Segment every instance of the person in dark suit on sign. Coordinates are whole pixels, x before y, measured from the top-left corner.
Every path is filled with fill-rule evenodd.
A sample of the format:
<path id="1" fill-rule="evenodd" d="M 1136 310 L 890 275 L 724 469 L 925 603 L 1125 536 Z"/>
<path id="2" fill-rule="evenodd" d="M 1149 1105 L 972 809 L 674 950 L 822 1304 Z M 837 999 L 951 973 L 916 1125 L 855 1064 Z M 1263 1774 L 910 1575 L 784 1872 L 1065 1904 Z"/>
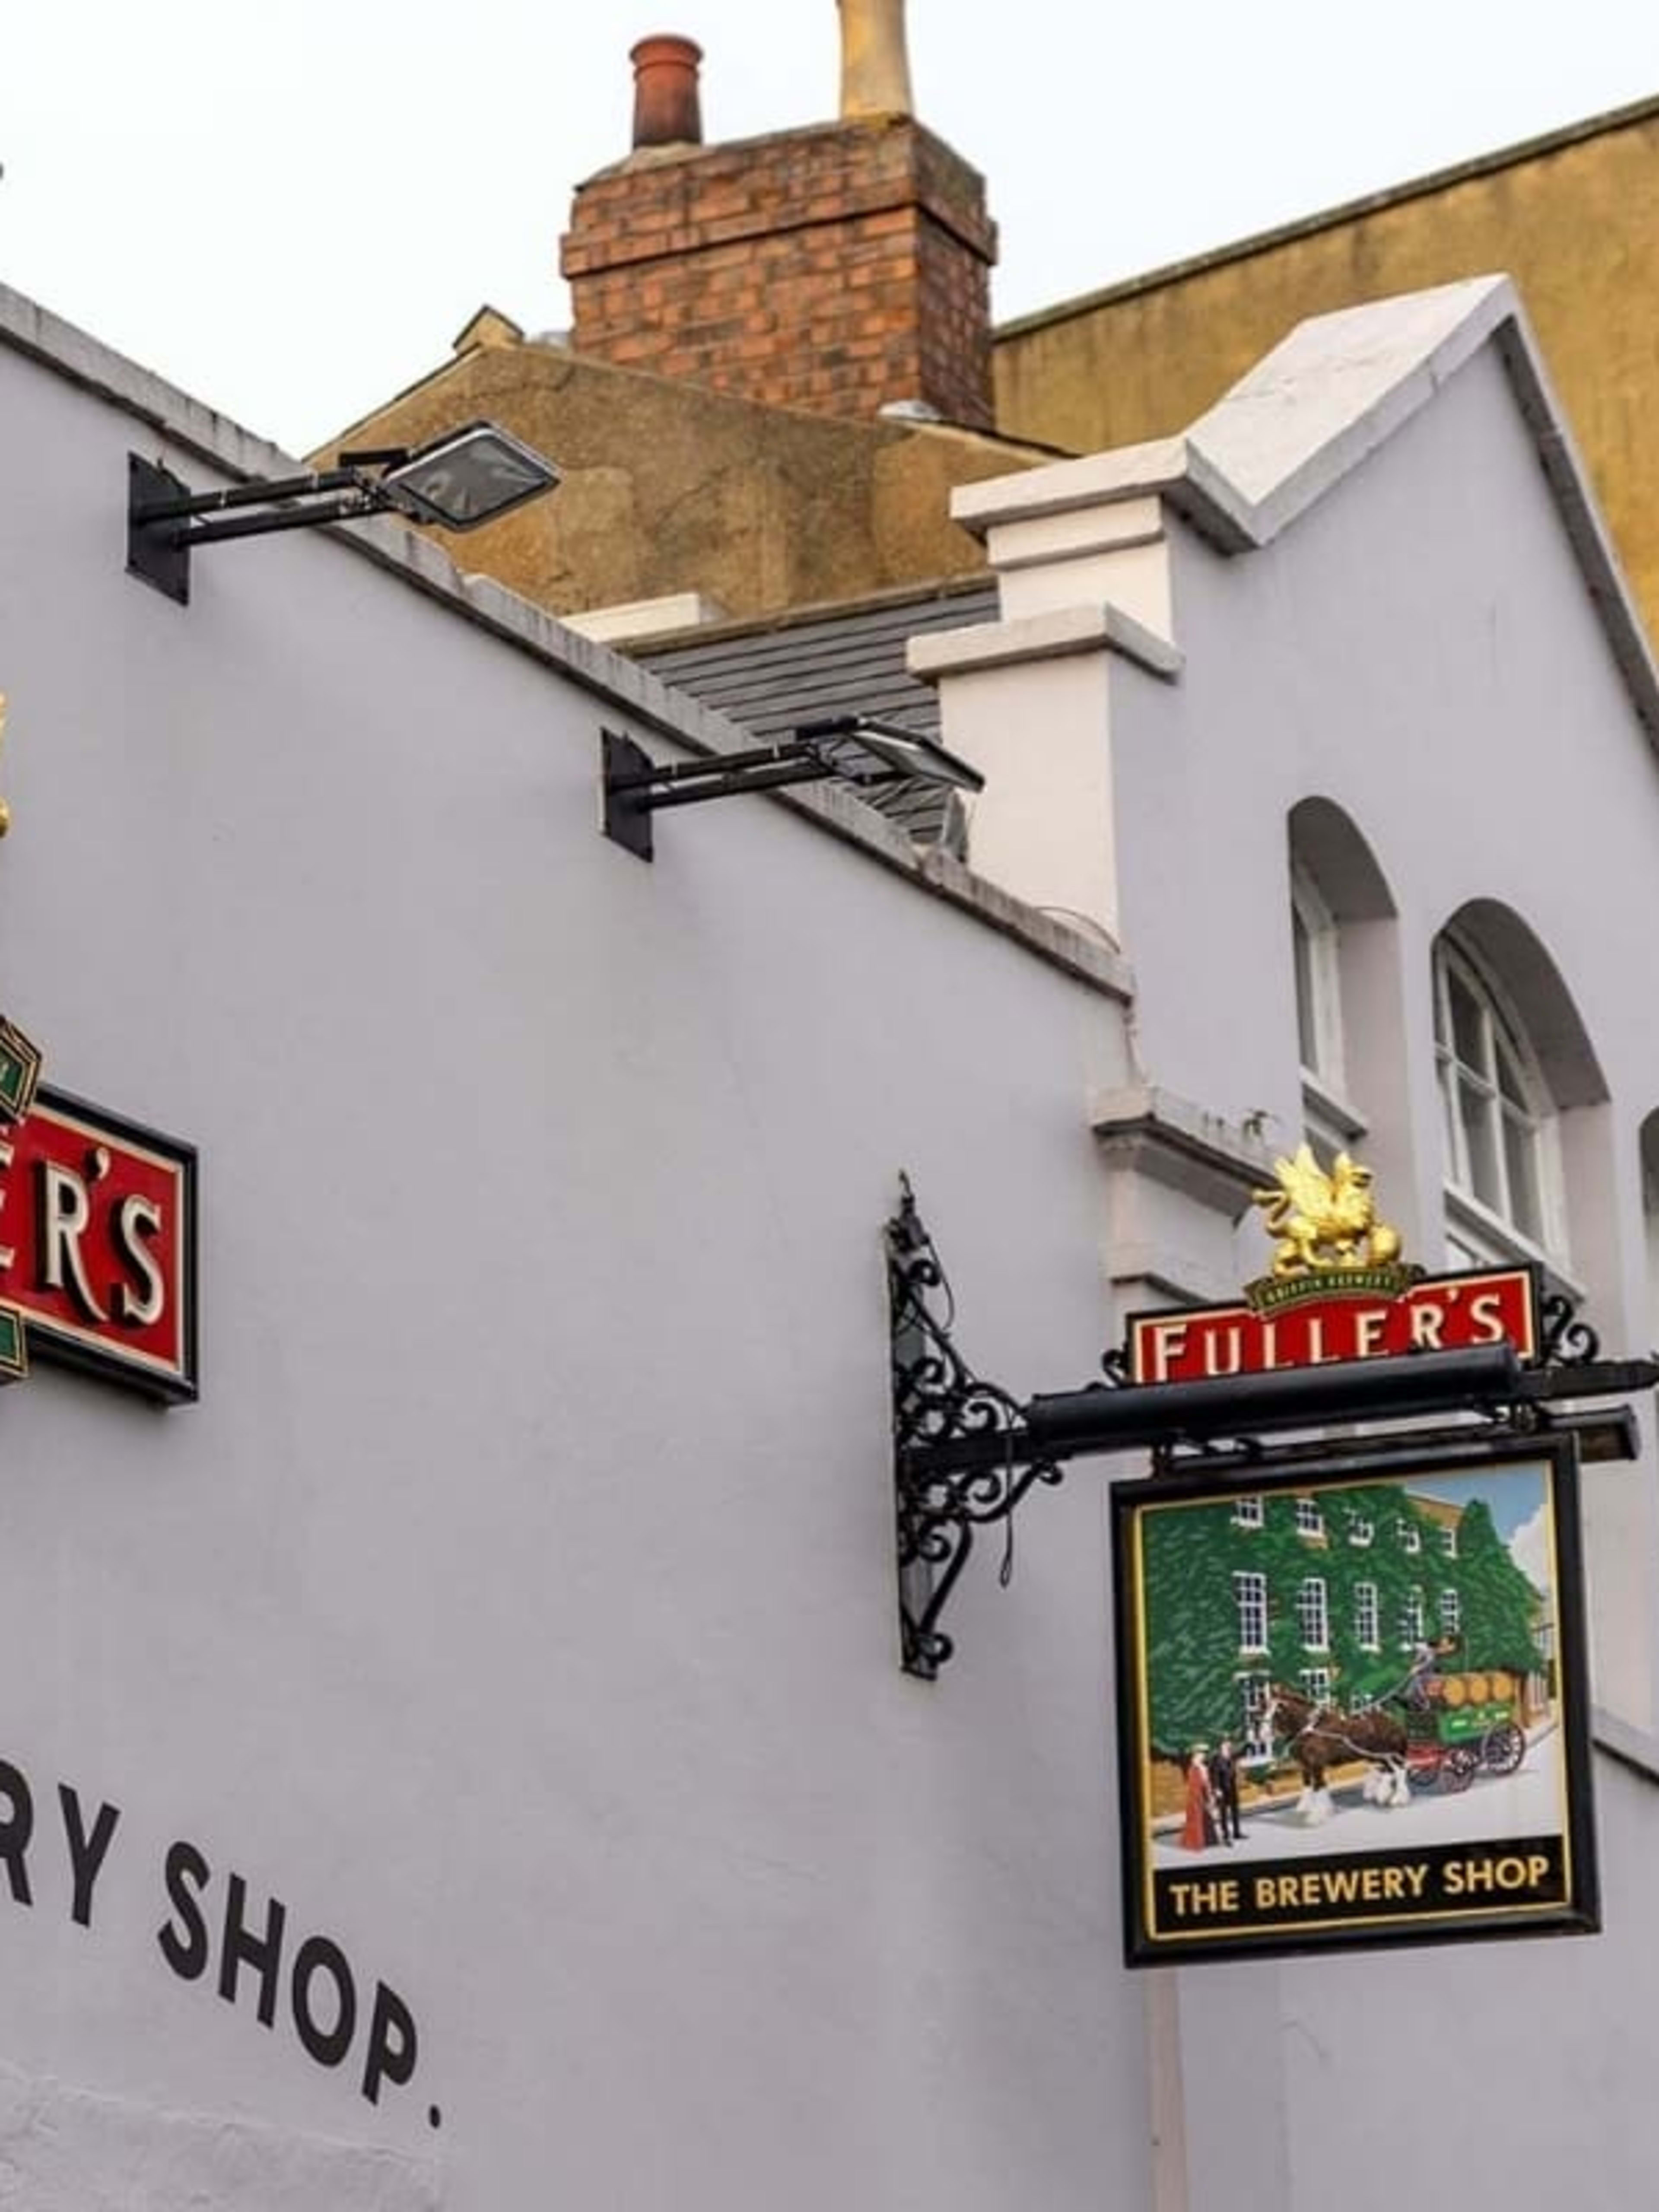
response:
<path id="1" fill-rule="evenodd" d="M 1210 1761 L 1210 1784 L 1216 1806 L 1221 1842 L 1229 1844 L 1242 1838 L 1237 1756 L 1231 1736 L 1223 1735 Z"/>

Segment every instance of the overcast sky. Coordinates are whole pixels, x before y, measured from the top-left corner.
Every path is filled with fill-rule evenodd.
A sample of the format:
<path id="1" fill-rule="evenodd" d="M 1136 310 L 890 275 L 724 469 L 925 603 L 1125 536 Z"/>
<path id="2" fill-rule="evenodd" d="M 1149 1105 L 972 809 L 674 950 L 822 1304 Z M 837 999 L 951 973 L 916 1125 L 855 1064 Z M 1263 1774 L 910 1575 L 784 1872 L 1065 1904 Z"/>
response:
<path id="1" fill-rule="evenodd" d="M 736 137 L 829 118 L 837 104 L 836 0 L 473 0 L 463 9 L 377 0 L 12 0 L 0 9 L 0 278 L 290 450 L 305 451 L 447 358 L 453 335 L 485 301 L 536 331 L 568 323 L 556 252 L 575 181 L 627 152 L 631 112 L 630 44 L 649 30 L 684 31 L 702 43 L 705 135 Z M 1004 319 L 1612 106 L 1659 94 L 1659 11 L 1650 0 L 1391 0 L 1386 9 L 1304 0 L 1164 0 L 1159 8 L 1104 0 L 910 0 L 910 54 L 918 113 L 987 173 L 1003 241 L 994 309 Z"/>

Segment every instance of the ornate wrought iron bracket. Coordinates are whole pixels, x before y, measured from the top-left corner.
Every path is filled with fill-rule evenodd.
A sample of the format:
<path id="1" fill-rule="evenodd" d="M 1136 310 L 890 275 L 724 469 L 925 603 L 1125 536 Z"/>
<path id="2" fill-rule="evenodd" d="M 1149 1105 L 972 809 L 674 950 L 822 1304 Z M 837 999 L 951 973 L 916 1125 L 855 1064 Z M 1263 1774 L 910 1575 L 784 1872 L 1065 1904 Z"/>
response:
<path id="1" fill-rule="evenodd" d="M 976 1528 L 1001 1522 L 1006 1533 L 1000 1577 L 1006 1587 L 1013 1568 L 1012 1514 L 1035 1484 L 1057 1484 L 1062 1474 L 1057 1461 L 1031 1453 L 1020 1405 L 1006 1390 L 974 1375 L 952 1341 L 955 1302 L 933 1243 L 918 1212 L 908 1178 L 901 1176 L 902 1200 L 885 1232 L 890 1295 L 902 1662 L 906 1671 L 931 1680 L 952 1655 L 953 1640 L 939 1627 L 939 1617 L 972 1553 Z M 954 1444 L 970 1447 L 963 1461 L 951 1454 Z"/>
<path id="2" fill-rule="evenodd" d="M 1157 1386 L 1133 1383 L 1124 1352 L 1109 1351 L 1102 1362 L 1105 1380 L 1079 1390 L 1021 1400 L 975 1374 L 954 1344 L 955 1299 L 907 1177 L 901 1177 L 901 1204 L 885 1227 L 891 1326 L 891 1364 L 902 1662 L 907 1672 L 931 1680 L 954 1651 L 939 1619 L 973 1553 L 976 1529 L 1000 1524 L 1006 1535 L 1000 1577 L 1005 1587 L 1012 1574 L 1012 1515 L 1034 1486 L 1057 1484 L 1071 1458 L 1145 1448 L 1152 1453 L 1153 1482 L 1196 1468 L 1247 1474 L 1264 1456 L 1263 1434 L 1347 1420 L 1415 1421 L 1437 1414 L 1478 1415 L 1484 1425 L 1413 1431 L 1406 1443 L 1456 1451 L 1502 1437 L 1572 1430 L 1587 1459 L 1634 1459 L 1638 1449 L 1634 1419 L 1627 1406 L 1585 1410 L 1585 1401 L 1636 1394 L 1659 1384 L 1659 1359 L 1603 1362 L 1595 1335 L 1559 1295 L 1544 1299 L 1539 1364 L 1526 1367 L 1508 1344 Z M 1328 1455 L 1328 1441 L 1273 1444 L 1279 1460 Z"/>

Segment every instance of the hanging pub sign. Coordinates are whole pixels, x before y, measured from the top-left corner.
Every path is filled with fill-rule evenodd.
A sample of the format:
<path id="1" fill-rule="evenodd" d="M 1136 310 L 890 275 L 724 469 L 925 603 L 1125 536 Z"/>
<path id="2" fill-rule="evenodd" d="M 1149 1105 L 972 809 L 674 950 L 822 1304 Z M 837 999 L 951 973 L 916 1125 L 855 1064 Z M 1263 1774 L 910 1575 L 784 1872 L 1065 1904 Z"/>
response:
<path id="1" fill-rule="evenodd" d="M 40 1084 L 41 1054 L 15 1025 L 0 1016 L 0 1380 L 21 1377 L 32 1353 L 71 1364 L 156 1398 L 186 1401 L 198 1395 L 195 1238 L 195 1149 Z"/>
<path id="2" fill-rule="evenodd" d="M 1598 1925 L 1572 1438 L 1402 1463 L 1400 1449 L 1219 1481 L 1196 1475 L 1112 1486 L 1116 1557 L 1127 1957 L 1134 1966 L 1329 1945 L 1591 1930 Z"/>
<path id="3" fill-rule="evenodd" d="M 1127 1956 L 1132 1966 L 1336 1945 L 1594 1930 L 1597 1911 L 1578 1537 L 1576 1439 L 1541 1425 L 1536 1436 L 1455 1428 L 1255 1456 L 1225 1476 L 1195 1459 L 1113 1487 Z M 1271 1370 L 1509 1343 L 1524 1363 L 1540 1358 L 1535 1276 L 1525 1267 L 1434 1279 L 1402 1261 L 1398 1235 L 1376 1215 L 1369 1170 L 1340 1155 L 1328 1174 L 1305 1146 L 1255 1197 L 1276 1241 L 1272 1270 L 1235 1306 L 1135 1317 L 1127 1364 L 1136 1382 L 1173 1385 Z"/>

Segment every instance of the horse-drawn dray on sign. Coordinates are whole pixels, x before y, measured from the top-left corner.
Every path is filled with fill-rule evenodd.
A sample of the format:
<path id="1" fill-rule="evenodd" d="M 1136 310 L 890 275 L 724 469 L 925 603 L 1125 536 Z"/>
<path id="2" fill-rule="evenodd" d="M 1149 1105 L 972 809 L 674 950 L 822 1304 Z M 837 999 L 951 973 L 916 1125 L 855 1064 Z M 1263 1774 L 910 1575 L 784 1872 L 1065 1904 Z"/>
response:
<path id="1" fill-rule="evenodd" d="M 1481 1771 L 1499 1777 L 1516 1772 L 1525 1759 L 1528 1741 L 1521 1722 L 1521 1685 L 1508 1671 L 1498 1669 L 1437 1677 L 1427 1685 L 1427 1701 L 1422 1707 L 1407 1709 L 1407 1779 L 1414 1791 L 1464 1790 Z"/>
<path id="2" fill-rule="evenodd" d="M 1414 1698 L 1404 1692 L 1352 1711 L 1275 1682 L 1256 1726 L 1276 1754 L 1297 1767 L 1302 1782 L 1296 1813 L 1310 1825 L 1330 1816 L 1329 1776 L 1344 1769 L 1364 1769 L 1361 1794 L 1368 1802 L 1404 1805 L 1413 1793 L 1463 1791 L 1482 1771 L 1497 1778 L 1515 1773 L 1524 1762 L 1529 1743 L 1522 1723 L 1520 1680 L 1506 1669 L 1493 1669 L 1436 1676 L 1420 1686 Z"/>

